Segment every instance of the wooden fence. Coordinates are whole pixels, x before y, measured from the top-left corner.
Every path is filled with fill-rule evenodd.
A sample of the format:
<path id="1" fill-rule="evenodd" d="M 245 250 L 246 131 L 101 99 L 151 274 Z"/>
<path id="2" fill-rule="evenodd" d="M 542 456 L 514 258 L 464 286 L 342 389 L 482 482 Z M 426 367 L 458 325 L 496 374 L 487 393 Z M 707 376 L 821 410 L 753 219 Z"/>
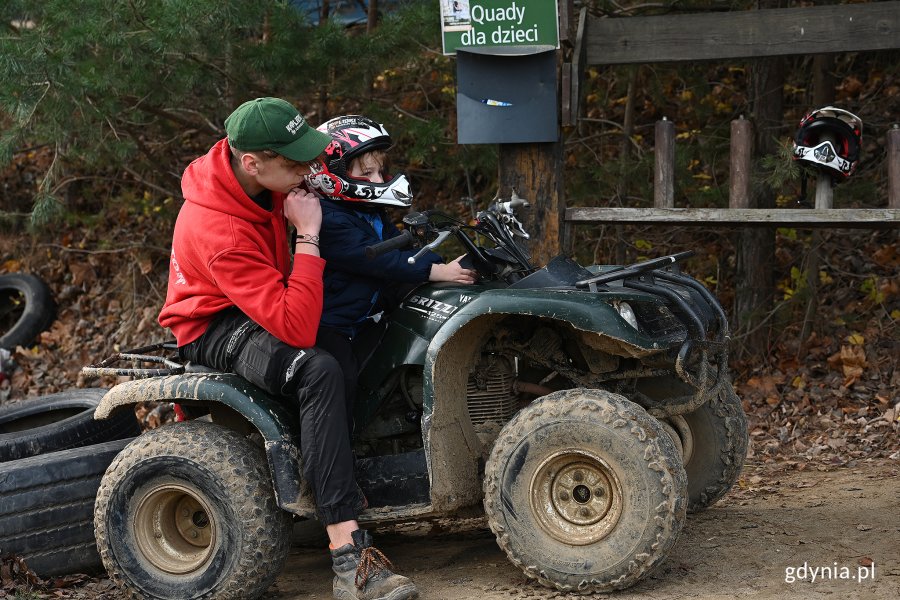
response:
<path id="1" fill-rule="evenodd" d="M 889 50 L 900 48 L 900 1 L 861 4 L 847 4 L 787 9 L 765 9 L 737 12 L 680 15 L 659 17 L 596 18 L 582 9 L 575 39 L 572 63 L 562 66 L 562 123 L 573 124 L 577 118 L 581 83 L 585 66 L 768 57 L 784 55 Z M 728 209 L 674 208 L 674 123 L 664 120 L 657 124 L 655 138 L 654 208 L 564 208 L 564 227 L 580 223 L 665 223 L 681 225 L 842 227 L 873 228 L 900 226 L 900 130 L 896 126 L 887 135 L 888 207 L 881 209 L 833 209 L 827 195 L 818 194 L 815 209 L 750 209 L 751 123 L 742 119 L 731 123 L 731 161 Z"/>
<path id="2" fill-rule="evenodd" d="M 817 194 L 816 207 L 811 209 L 766 209 L 750 208 L 750 187 L 752 131 L 750 122 L 739 118 L 731 123 L 729 209 L 701 208 L 674 208 L 675 127 L 671 121 L 665 120 L 657 122 L 655 134 L 654 208 L 566 208 L 565 221 L 572 224 L 579 223 L 613 222 L 621 224 L 633 223 L 664 222 L 676 225 L 710 225 L 735 227 L 742 226 L 772 226 L 870 228 L 897 227 L 900 223 L 900 128 L 894 127 L 887 134 L 888 208 L 851 209 L 833 209 L 829 194 Z"/>

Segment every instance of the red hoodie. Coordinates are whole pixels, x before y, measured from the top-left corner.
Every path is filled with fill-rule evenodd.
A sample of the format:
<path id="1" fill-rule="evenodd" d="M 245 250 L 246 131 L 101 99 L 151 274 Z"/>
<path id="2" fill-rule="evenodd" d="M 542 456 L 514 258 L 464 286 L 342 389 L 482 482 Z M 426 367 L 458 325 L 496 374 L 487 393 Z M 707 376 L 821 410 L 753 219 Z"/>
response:
<path id="1" fill-rule="evenodd" d="M 187 167 L 182 180 L 182 189 L 185 200 L 175 224 L 166 301 L 159 316 L 159 324 L 171 329 L 180 347 L 202 336 L 215 314 L 235 305 L 255 322 L 287 344 L 301 348 L 314 346 L 322 308 L 324 259 L 306 254 L 297 254 L 291 267 L 286 221 L 283 212 L 284 194 L 273 192 L 273 211 L 265 211 L 242 190 L 230 166 L 230 148 L 224 138 Z"/>

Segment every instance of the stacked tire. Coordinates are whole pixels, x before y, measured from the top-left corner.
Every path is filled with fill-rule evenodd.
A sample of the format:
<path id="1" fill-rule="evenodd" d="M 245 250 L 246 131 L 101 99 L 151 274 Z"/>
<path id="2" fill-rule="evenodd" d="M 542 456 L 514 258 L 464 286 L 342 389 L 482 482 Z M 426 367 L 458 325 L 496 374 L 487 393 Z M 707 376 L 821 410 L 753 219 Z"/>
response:
<path id="1" fill-rule="evenodd" d="M 94 421 L 93 414 L 106 390 L 93 388 L 73 390 L 29 399 L 18 403 L 0 406 L 0 554 L 14 554 L 23 557 L 28 567 L 41 577 L 103 570 L 95 544 L 93 524 L 94 502 L 103 474 L 120 450 L 141 432 L 133 412 L 127 410 L 114 413 L 108 420 Z"/>
<path id="2" fill-rule="evenodd" d="M 28 346 L 44 331 L 50 327 L 56 317 L 56 306 L 50 289 L 44 281 L 33 275 L 21 273 L 0 274 L 0 348 L 12 350 L 19 346 Z"/>

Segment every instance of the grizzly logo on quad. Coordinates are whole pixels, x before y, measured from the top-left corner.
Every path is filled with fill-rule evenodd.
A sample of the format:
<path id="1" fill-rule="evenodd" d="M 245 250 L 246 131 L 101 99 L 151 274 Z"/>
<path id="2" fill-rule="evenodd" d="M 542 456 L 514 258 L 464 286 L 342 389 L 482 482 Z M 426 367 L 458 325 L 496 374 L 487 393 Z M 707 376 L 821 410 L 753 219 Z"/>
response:
<path id="1" fill-rule="evenodd" d="M 453 305 L 430 298 L 414 295 L 404 302 L 405 307 L 421 313 L 427 318 L 431 320 L 444 321 L 458 309 L 458 306 Z"/>

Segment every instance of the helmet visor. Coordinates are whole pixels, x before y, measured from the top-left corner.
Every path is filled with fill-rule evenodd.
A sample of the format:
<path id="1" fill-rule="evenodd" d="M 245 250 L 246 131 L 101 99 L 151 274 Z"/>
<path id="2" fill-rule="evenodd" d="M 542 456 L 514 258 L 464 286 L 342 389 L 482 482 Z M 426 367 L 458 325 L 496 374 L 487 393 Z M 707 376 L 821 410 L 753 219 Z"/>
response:
<path id="1" fill-rule="evenodd" d="M 824 141 L 814 146 L 809 147 L 797 146 L 794 152 L 796 158 L 800 160 L 832 169 L 837 171 L 846 176 L 851 174 L 853 166 L 852 162 L 840 156 L 831 141 Z"/>

